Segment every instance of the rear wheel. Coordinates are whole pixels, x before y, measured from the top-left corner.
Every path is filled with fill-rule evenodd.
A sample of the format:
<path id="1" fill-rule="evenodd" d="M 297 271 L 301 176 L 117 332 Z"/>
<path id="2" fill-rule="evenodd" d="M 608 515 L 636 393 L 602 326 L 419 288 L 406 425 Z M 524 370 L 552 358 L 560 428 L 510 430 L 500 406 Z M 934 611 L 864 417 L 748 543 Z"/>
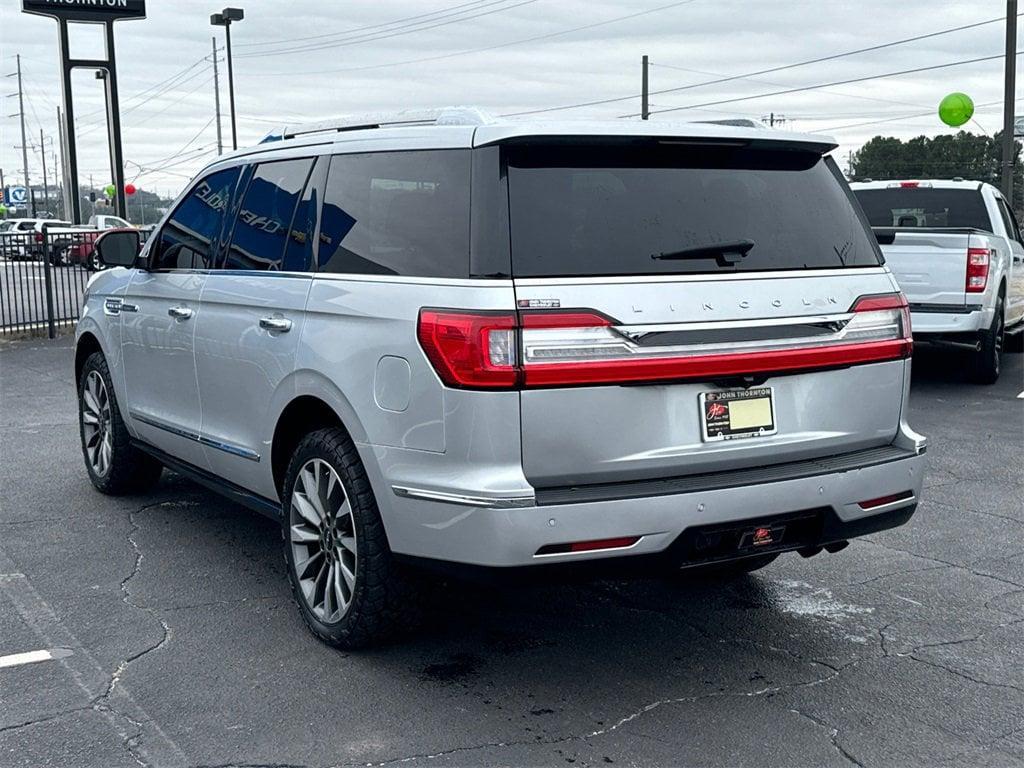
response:
<path id="1" fill-rule="evenodd" d="M 131 444 L 129 433 L 120 413 L 106 360 L 101 352 L 95 352 L 85 361 L 79 383 L 79 412 L 81 443 L 87 471 L 93 486 L 105 494 L 118 495 L 146 490 L 159 480 L 162 470 L 161 464 Z"/>
<path id="2" fill-rule="evenodd" d="M 981 347 L 974 357 L 971 373 L 973 381 L 982 384 L 993 384 L 999 379 L 1005 336 L 1004 300 L 1001 294 L 997 300 L 994 316 L 991 326 L 980 334 L 979 339 Z"/>
<path id="3" fill-rule="evenodd" d="M 285 479 L 282 517 L 285 558 L 294 597 L 309 629 L 326 644 L 345 649 L 364 647 L 383 639 L 412 616 L 412 588 L 403 570 L 394 560 L 367 476 L 351 438 L 339 427 L 312 432 L 299 443 L 291 459 Z"/>

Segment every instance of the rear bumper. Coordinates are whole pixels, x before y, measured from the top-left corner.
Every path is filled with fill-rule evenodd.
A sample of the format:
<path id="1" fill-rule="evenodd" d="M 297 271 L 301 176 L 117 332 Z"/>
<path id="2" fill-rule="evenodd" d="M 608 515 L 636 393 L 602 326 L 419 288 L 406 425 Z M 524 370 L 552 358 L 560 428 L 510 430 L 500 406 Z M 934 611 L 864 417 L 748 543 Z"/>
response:
<path id="1" fill-rule="evenodd" d="M 981 305 L 967 305 L 961 308 L 938 305 L 911 305 L 911 325 L 915 340 L 928 341 L 930 336 L 977 332 L 988 328 L 991 325 L 994 309 L 984 309 Z"/>
<path id="2" fill-rule="evenodd" d="M 522 499 L 500 499 L 486 506 L 475 506 L 473 498 L 452 496 L 435 499 L 394 494 L 382 508 L 392 550 L 401 555 L 467 565 L 513 568 L 640 558 L 697 562 L 683 551 L 688 531 L 736 523 L 742 526 L 785 525 L 798 517 L 815 516 L 815 521 L 806 523 L 801 536 L 757 552 L 739 549 L 718 559 L 747 556 L 762 551 L 814 548 L 904 523 L 913 513 L 921 493 L 925 462 L 923 442 L 917 448 L 893 449 L 889 460 L 864 466 L 853 466 L 772 480 L 771 475 L 756 482 L 725 487 L 711 483 L 690 491 L 631 495 L 596 501 L 545 503 L 543 492 L 527 507 Z M 538 555 L 540 548 L 558 544 L 639 536 L 635 544 L 627 548 Z M 863 509 L 859 502 L 897 494 L 909 494 L 894 503 Z"/>

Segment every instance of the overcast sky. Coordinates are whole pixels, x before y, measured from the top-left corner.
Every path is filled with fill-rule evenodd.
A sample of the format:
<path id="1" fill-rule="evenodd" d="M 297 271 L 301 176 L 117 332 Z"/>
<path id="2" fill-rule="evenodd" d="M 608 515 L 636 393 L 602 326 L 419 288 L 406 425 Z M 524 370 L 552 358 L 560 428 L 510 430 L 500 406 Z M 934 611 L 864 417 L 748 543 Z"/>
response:
<path id="1" fill-rule="evenodd" d="M 740 75 L 999 17 L 1006 10 L 1003 0 L 778 0 L 333 0 L 240 0 L 247 18 L 233 27 L 240 146 L 255 143 L 277 123 L 322 119 L 341 114 L 472 103 L 499 115 L 623 96 L 623 101 L 546 113 L 549 117 L 617 117 L 638 111 L 641 55 L 651 56 L 651 91 L 700 83 L 727 75 Z M 941 98 L 953 89 L 967 92 L 978 106 L 971 131 L 993 133 L 1001 127 L 1002 59 L 760 99 L 761 94 L 1003 53 L 1003 21 L 868 53 L 758 76 L 651 96 L 652 110 L 689 106 L 653 119 L 785 116 L 784 130 L 823 131 L 838 138 L 840 163 L 845 169 L 847 152 L 878 133 L 905 138 L 950 132 L 934 114 Z M 116 33 L 127 178 L 143 188 L 174 192 L 215 153 L 214 96 L 210 62 L 212 34 L 223 42 L 223 30 L 208 25 L 215 4 L 193 0 L 149 0 L 147 20 L 119 22 Z M 20 13 L 18 0 L 0 0 L 0 75 L 15 71 L 15 53 L 22 56 L 30 144 L 38 149 L 40 126 L 53 141 L 60 95 L 56 21 Z M 75 81 L 82 180 L 92 174 L 98 187 L 109 181 L 101 92 L 92 72 L 79 72 Z M 20 139 L 14 78 L 6 78 L 0 91 L 0 166 L 8 179 L 21 172 Z M 87 26 L 73 38 L 73 54 L 94 57 L 102 52 L 97 27 Z M 221 69 L 225 142 L 230 142 L 225 75 Z M 41 180 L 40 157 L 36 150 L 28 157 L 33 180 Z M 692 106 L 742 98 L 696 110 Z M 47 143 L 48 165 L 54 149 Z"/>

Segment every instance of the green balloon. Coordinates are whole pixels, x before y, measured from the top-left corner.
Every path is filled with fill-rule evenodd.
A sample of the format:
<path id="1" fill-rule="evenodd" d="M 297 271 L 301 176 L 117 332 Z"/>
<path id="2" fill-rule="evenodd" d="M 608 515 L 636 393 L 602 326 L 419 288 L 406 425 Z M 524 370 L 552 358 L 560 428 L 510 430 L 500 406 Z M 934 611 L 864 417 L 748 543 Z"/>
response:
<path id="1" fill-rule="evenodd" d="M 938 109 L 938 115 L 943 123 L 952 127 L 962 126 L 972 118 L 974 111 L 974 104 L 971 98 L 962 92 L 954 92 L 943 98 Z"/>
<path id="2" fill-rule="evenodd" d="M 0 205 L 0 216 L 2 216 L 6 214 L 8 209 L 5 205 L 1 204 Z"/>
<path id="3" fill-rule="evenodd" d="M 116 187 L 112 184 L 105 186 L 104 191 L 108 198 L 113 198 L 116 191 Z"/>

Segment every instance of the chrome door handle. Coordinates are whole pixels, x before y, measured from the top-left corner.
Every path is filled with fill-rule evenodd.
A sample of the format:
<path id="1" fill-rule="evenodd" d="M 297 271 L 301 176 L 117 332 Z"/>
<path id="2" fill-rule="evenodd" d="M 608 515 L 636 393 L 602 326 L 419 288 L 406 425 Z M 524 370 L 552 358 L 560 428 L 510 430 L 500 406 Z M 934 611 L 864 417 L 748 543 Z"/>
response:
<path id="1" fill-rule="evenodd" d="M 261 329 L 279 333 L 285 333 L 291 330 L 292 326 L 292 321 L 286 318 L 274 317 L 264 317 L 259 320 L 259 325 Z"/>
<path id="2" fill-rule="evenodd" d="M 185 320 L 190 319 L 193 315 L 193 311 L 191 308 L 178 306 L 179 307 L 172 307 L 168 309 L 168 315 L 178 320 Z"/>

